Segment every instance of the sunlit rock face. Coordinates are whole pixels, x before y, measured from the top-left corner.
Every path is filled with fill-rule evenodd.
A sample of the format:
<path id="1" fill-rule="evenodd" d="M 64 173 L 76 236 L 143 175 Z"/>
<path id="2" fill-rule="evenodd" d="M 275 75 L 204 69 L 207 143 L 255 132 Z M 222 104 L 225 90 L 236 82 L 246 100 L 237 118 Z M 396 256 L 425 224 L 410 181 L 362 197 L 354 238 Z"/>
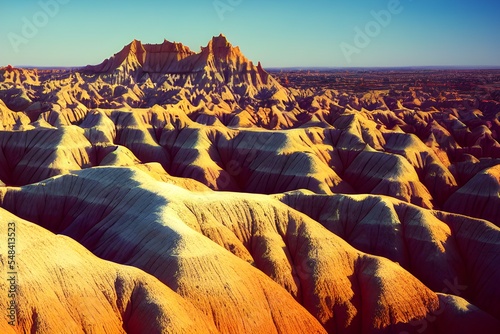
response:
<path id="1" fill-rule="evenodd" d="M 17 276 L 15 327 L 4 317 L 0 322 L 0 333 L 451 333 L 500 333 L 500 266 L 500 223 L 499 216 L 500 190 L 499 102 L 492 100 L 471 101 L 449 92 L 380 90 L 361 93 L 320 88 L 315 81 L 306 88 L 290 87 L 250 61 L 221 34 L 196 53 L 179 43 L 145 44 L 135 40 L 101 64 L 78 69 L 30 70 L 7 67 L 0 69 L 0 220 L 2 237 L 15 225 Z M 0 251 L 2 272 L 10 271 L 7 242 Z M 7 293 L 0 295 L 0 306 L 6 311 L 12 300 Z M 1 280 L 2 291 L 9 291 L 9 281 Z"/>

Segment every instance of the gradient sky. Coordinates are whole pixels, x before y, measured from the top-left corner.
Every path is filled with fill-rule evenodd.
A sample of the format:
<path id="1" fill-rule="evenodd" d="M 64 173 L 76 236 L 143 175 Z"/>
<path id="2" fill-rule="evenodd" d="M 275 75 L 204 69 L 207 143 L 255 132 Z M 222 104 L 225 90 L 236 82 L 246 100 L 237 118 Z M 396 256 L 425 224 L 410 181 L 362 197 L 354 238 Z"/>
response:
<path id="1" fill-rule="evenodd" d="M 347 60 L 339 46 L 344 43 L 355 47 L 355 28 L 365 29 L 366 25 L 374 20 L 370 11 L 386 10 L 391 0 L 319 0 L 313 1 L 293 0 L 194 0 L 190 1 L 148 0 L 130 2 L 122 0 L 0 0 L 0 66 L 10 64 L 20 66 L 78 66 L 98 63 L 114 54 L 135 38 L 145 43 L 160 43 L 164 39 L 181 42 L 195 51 L 207 44 L 211 37 L 222 33 L 250 59 L 256 62 L 260 60 L 265 67 L 321 66 L 332 67 L 417 66 L 500 66 L 500 3 L 496 1 L 476 0 L 400 0 L 401 13 L 392 16 L 389 24 L 379 29 L 367 46 L 363 45 Z M 44 16 L 40 3 L 52 2 L 64 2 L 53 17 Z M 27 22 L 34 23 L 37 18 L 40 26 L 37 32 L 29 31 L 27 35 L 22 31 Z M 219 15 L 213 3 L 224 4 L 230 9 Z"/>

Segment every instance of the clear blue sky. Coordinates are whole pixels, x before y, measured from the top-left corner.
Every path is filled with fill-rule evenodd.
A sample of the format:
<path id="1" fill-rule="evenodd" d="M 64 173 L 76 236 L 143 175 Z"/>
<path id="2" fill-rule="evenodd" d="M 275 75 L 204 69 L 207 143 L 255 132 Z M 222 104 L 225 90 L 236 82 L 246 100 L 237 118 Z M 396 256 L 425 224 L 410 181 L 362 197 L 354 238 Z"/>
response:
<path id="1" fill-rule="evenodd" d="M 131 1 L 119 0 L 0 0 L 0 65 L 75 66 L 99 63 L 115 53 L 135 38 L 145 43 L 159 43 L 166 39 L 183 43 L 196 52 L 213 36 L 223 32 L 233 44 L 239 46 L 247 57 L 254 61 L 261 61 L 265 67 L 312 66 L 342 67 L 347 66 L 428 66 L 436 65 L 467 66 L 500 66 L 500 3 L 496 1 L 476 0 L 400 0 L 399 13 L 392 15 L 389 23 L 374 29 L 368 45 L 355 44 L 356 26 L 363 31 L 374 20 L 370 11 L 386 10 L 391 0 L 318 0 L 314 1 L 296 0 L 193 0 L 189 1 L 155 0 Z M 52 17 L 44 14 L 40 3 L 64 2 Z M 357 51 L 346 57 L 340 45 L 355 47 Z M 34 23 L 38 24 L 36 33 L 24 27 Z M 227 5 L 218 13 L 213 3 Z"/>

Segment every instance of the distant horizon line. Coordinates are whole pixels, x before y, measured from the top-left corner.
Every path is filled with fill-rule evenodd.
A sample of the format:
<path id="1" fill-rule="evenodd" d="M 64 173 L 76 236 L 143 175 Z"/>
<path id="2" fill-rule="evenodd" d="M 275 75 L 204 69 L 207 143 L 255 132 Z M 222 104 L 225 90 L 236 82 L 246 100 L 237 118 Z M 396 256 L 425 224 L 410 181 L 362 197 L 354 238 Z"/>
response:
<path id="1" fill-rule="evenodd" d="M 406 66 L 340 66 L 330 66 L 332 67 L 324 66 L 301 66 L 279 67 L 264 67 L 265 69 L 272 70 L 350 70 L 348 69 L 357 70 L 400 70 L 425 69 L 433 70 L 440 69 L 445 69 L 454 70 L 452 69 L 473 70 L 489 70 L 487 69 L 496 70 L 500 70 L 500 65 L 496 65 L 486 66 L 482 65 L 478 66 L 474 65 L 433 65 L 429 66 L 425 65 L 417 65 L 415 66 L 410 65 Z"/>
<path id="2" fill-rule="evenodd" d="M 282 67 L 272 66 L 262 66 L 266 70 L 272 71 L 281 70 L 295 71 L 308 70 L 500 70 L 500 65 L 485 66 L 463 65 L 451 66 L 429 65 L 431 66 L 424 65 L 418 66 L 344 66 L 286 66 Z M 14 68 L 23 69 L 28 69 L 32 70 L 36 69 L 51 70 L 51 69 L 58 70 L 65 69 L 69 70 L 74 69 L 81 69 L 90 65 L 78 66 L 46 66 L 20 65 L 10 65 Z M 8 67 L 9 65 L 3 65 L 2 68 Z"/>
<path id="3" fill-rule="evenodd" d="M 500 65 L 409 65 L 405 66 L 285 66 L 281 67 L 273 66 L 263 66 L 263 68 L 270 71 L 283 70 L 291 71 L 312 70 L 500 70 Z M 53 69 L 80 69 L 91 65 L 75 66 L 47 66 L 25 65 L 13 65 L 7 64 L 0 67 L 4 68 L 9 66 L 20 69 L 46 69 L 44 70 Z"/>

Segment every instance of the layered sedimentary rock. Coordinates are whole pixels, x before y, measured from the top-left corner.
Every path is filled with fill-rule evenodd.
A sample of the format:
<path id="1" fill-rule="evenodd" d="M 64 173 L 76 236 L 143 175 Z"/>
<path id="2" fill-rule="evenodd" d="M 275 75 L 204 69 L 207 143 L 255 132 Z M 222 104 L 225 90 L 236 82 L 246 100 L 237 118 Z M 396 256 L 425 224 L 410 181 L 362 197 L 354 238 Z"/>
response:
<path id="1" fill-rule="evenodd" d="M 499 298 L 496 283 L 500 276 L 500 271 L 497 265 L 495 255 L 500 252 L 500 229 L 489 222 L 438 211 L 431 211 L 399 201 L 389 197 L 360 195 L 346 195 L 340 194 L 331 196 L 300 192 L 275 195 L 284 203 L 306 214 L 357 249 L 375 255 L 390 259 L 409 271 L 434 291 L 448 292 L 466 298 L 498 318 L 500 310 L 494 301 Z"/>
<path id="2" fill-rule="evenodd" d="M 11 327 L 3 316 L 0 325 L 2 333 L 149 333 L 173 332 L 178 333 L 219 333 L 210 318 L 180 296 L 153 277 L 136 268 L 120 265 L 99 259 L 75 241 L 65 236 L 58 236 L 38 226 L 23 220 L 0 208 L 0 221 L 2 234 L 7 234 L 8 226 L 15 229 L 17 238 L 15 259 L 16 275 L 9 275 L 17 281 L 17 286 L 13 290 L 11 282 L 2 281 L 1 286 L 4 293 L 0 299 L 0 304 L 5 313 L 11 300 L 15 301 L 15 318 L 11 321 L 17 325 Z M 12 272 L 6 256 L 2 253 L 2 273 Z M 7 291 L 16 291 L 16 299 L 7 299 Z"/>
<path id="3" fill-rule="evenodd" d="M 447 210 L 471 216 L 477 216 L 481 218 L 486 219 L 500 226 L 500 165 L 495 165 L 494 167 L 488 168 L 477 174 L 473 177 L 447 200 L 444 207 Z"/>
<path id="4" fill-rule="evenodd" d="M 472 329 L 480 324 L 484 330 L 495 330 L 499 324 L 494 317 L 456 296 L 440 295 L 435 293 L 396 263 L 358 251 L 311 219 L 266 196 L 189 191 L 170 184 L 156 181 L 143 172 L 127 168 L 94 168 L 21 188 L 4 188 L 1 192 L 0 206 L 25 219 L 31 220 L 52 231 L 70 236 L 101 258 L 122 264 L 133 265 L 156 277 L 204 313 L 212 315 L 215 327 L 222 332 L 304 332 L 338 331 L 347 333 L 375 329 L 385 332 L 415 328 L 416 322 L 435 312 L 443 312 L 443 316 L 429 325 L 428 332 L 445 332 L 449 321 L 456 322 L 455 326 Z M 18 206 L 29 199 L 31 206 Z M 460 315 L 465 311 L 467 315 L 466 322 Z"/>
<path id="5" fill-rule="evenodd" d="M 172 92 L 190 94 L 190 101 L 196 104 L 209 101 L 220 102 L 213 99 L 210 93 L 217 92 L 222 100 L 230 104 L 246 106 L 249 98 L 257 98 L 261 100 L 275 98 L 281 101 L 286 101 L 292 99 L 279 83 L 262 68 L 261 64 L 255 65 L 243 55 L 238 47 L 233 47 L 227 40 L 225 36 L 221 35 L 213 38 L 199 53 L 193 52 L 188 48 L 179 43 L 172 43 L 166 40 L 161 44 L 143 44 L 139 41 L 135 40 L 118 53 L 98 65 L 85 67 L 83 71 L 85 76 L 92 77 L 96 75 L 102 80 L 107 83 L 118 85 L 114 87 L 114 95 L 118 95 L 116 89 L 122 87 L 121 91 L 126 92 L 132 89 L 139 92 L 136 96 L 141 97 L 147 94 L 149 89 L 161 90 L 167 93 Z M 131 102 L 138 102 L 131 100 L 129 96 L 125 98 Z M 153 97 L 149 98 L 154 101 Z"/>
<path id="6" fill-rule="evenodd" d="M 18 227 L 19 277 L 17 329 L 0 320 L 0 332 L 118 332 L 325 333 L 497 333 L 500 319 L 497 259 L 500 255 L 499 205 L 500 195 L 500 152 L 498 143 L 500 103 L 490 97 L 466 96 L 430 87 L 422 90 L 394 85 L 392 89 L 363 91 L 362 80 L 356 90 L 341 91 L 321 88 L 323 81 L 292 88 L 249 60 L 221 34 L 196 53 L 179 43 L 145 44 L 135 40 L 101 64 L 78 69 L 29 70 L 10 67 L 0 68 L 0 207 L 0 221 L 4 229 L 12 221 Z M 7 259 L 4 247 L 0 251 L 4 268 Z M 8 305 L 7 295 L 1 295 L 0 305 Z"/>

